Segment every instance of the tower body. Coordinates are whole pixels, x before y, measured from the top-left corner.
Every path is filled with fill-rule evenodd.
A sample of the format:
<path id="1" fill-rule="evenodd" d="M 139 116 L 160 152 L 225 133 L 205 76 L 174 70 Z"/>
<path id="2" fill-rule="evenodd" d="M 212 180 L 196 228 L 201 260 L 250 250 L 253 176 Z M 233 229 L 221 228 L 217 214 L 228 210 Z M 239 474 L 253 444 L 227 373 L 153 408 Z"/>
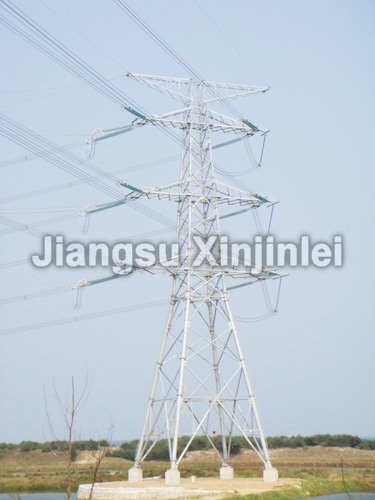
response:
<path id="1" fill-rule="evenodd" d="M 173 280 L 168 320 L 165 329 L 143 427 L 136 454 L 134 466 L 129 472 L 129 481 L 141 480 L 141 466 L 160 439 L 166 439 L 171 468 L 166 472 L 166 484 L 179 484 L 179 464 L 198 436 L 205 436 L 221 460 L 220 477 L 233 478 L 233 469 L 228 465 L 233 436 L 241 436 L 257 454 L 265 467 L 265 480 L 276 480 L 276 470 L 272 468 L 250 380 L 230 305 L 227 282 L 234 272 L 227 263 L 221 243 L 220 216 L 219 209 L 222 204 L 236 204 L 256 208 L 260 201 L 254 198 L 251 202 L 245 197 L 231 192 L 216 181 L 211 136 L 215 128 L 231 127 L 231 132 L 238 133 L 235 124 L 210 111 L 208 103 L 240 96 L 240 90 L 192 80 L 165 80 L 135 74 L 134 78 L 180 100 L 185 107 L 173 116 L 147 118 L 155 125 L 169 125 L 180 128 L 182 133 L 182 145 L 179 182 L 164 189 L 177 204 L 177 234 L 178 254 L 177 261 L 169 270 Z M 255 130 L 249 129 L 250 134 L 259 129 L 251 124 Z M 246 125 L 241 124 L 241 133 Z"/>

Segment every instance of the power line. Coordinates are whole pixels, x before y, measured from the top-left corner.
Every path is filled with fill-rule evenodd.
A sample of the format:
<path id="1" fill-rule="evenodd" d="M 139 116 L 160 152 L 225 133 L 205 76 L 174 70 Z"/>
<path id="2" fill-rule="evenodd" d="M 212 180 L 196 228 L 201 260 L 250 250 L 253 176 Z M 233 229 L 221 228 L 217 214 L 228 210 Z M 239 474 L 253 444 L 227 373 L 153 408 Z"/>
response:
<path id="1" fill-rule="evenodd" d="M 123 65 L 112 56 L 105 51 L 99 46 L 89 39 L 84 35 L 77 29 L 74 27 L 65 19 L 59 14 L 51 8 L 51 7 L 41 0 L 39 0 L 39 4 L 40 3 L 47 9 L 51 12 L 58 18 L 62 21 L 74 31 L 82 38 L 92 45 L 95 49 L 103 54 L 109 59 L 114 62 L 120 67 L 124 70 L 126 71 L 126 70 Z"/>
<path id="2" fill-rule="evenodd" d="M 174 60 L 190 74 L 194 78 L 199 81 L 204 81 L 203 76 L 198 73 L 191 65 L 184 60 L 182 56 L 175 51 L 154 29 L 123 0 L 113 0 L 120 8 L 128 16 L 158 45 Z M 243 183 L 239 181 L 230 173 L 215 163 L 215 169 L 222 175 L 230 180 L 243 189 L 248 190 L 249 188 Z M 229 102 L 223 102 L 223 105 L 231 112 L 238 117 L 239 114 L 235 107 Z M 179 139 L 171 131 L 172 138 L 179 143 Z M 213 90 L 208 85 L 207 89 L 209 92 L 214 94 Z"/>
<path id="3" fill-rule="evenodd" d="M 205 81 L 203 77 L 195 68 L 185 61 L 183 57 L 169 44 L 133 9 L 123 0 L 113 0 L 128 17 L 130 17 L 136 24 L 178 64 L 186 70 L 192 77 L 198 81 Z M 239 114 L 235 107 L 230 103 L 224 101 L 223 105 L 238 117 Z M 209 86 L 207 88 L 209 92 L 213 93 Z"/>
<path id="4" fill-rule="evenodd" d="M 13 23 L 5 18 L 0 18 L 0 22 L 37 48 L 53 60 L 75 74 L 79 71 L 79 76 L 87 83 L 107 97 L 118 104 L 123 105 L 124 101 L 129 102 L 142 111 L 143 109 L 122 92 L 114 86 L 106 79 L 85 62 L 57 40 L 39 25 L 33 21 L 10 1 L 6 2 L 2 0 L 2 7 L 28 31 L 22 30 L 19 25 Z M 171 221 L 156 214 L 144 207 L 137 207 L 136 209 L 171 227 Z M 170 54 L 181 62 L 182 58 L 154 32 L 150 31 L 154 38 L 158 40 Z M 231 174 L 227 172 L 216 164 L 216 170 L 222 175 L 231 179 L 234 183 L 243 188 L 248 189 L 245 185 L 233 178 Z M 162 128 L 161 130 L 168 135 L 176 142 L 180 142 L 176 135 L 168 130 Z M 185 68 L 195 76 L 201 78 L 199 74 L 189 65 L 183 61 Z M 104 184 L 104 188 L 108 194 L 109 187 Z M 148 30 L 152 30 L 149 26 L 142 23 Z M 86 181 L 92 184 L 93 180 L 86 179 Z M 77 176 L 77 172 L 74 174 L 70 169 L 70 172 Z M 7 138 L 12 138 L 9 134 Z M 61 169 L 61 164 L 57 165 Z M 124 6 L 126 4 L 119 2 Z M 83 163 L 81 159 L 79 163 Z M 41 156 L 40 151 L 38 155 Z M 49 157 L 46 158 L 51 161 Z"/>
<path id="5" fill-rule="evenodd" d="M 245 62 L 250 68 L 253 71 L 260 77 L 267 86 L 269 86 L 269 84 L 266 80 L 254 67 L 250 62 L 246 56 L 242 53 L 225 33 L 220 27 L 212 18 L 207 12 L 199 3 L 197 0 L 193 0 L 196 5 L 200 10 L 208 19 L 215 27 L 231 46 L 235 51 Z"/>
<path id="6" fill-rule="evenodd" d="M 91 171 L 97 174 L 101 174 L 115 182 L 117 179 L 86 161 L 51 142 L 19 124 L 2 114 L 0 114 L 0 131 L 3 136 L 34 153 L 63 170 L 80 179 L 112 197 L 119 197 L 118 192 L 113 188 L 96 179 L 92 178 L 88 173 L 82 170 L 82 166 Z M 74 164 L 79 164 L 80 168 Z"/>
<path id="7" fill-rule="evenodd" d="M 129 104 L 136 108 L 140 109 L 139 105 L 122 91 L 110 83 L 108 79 L 103 76 L 54 37 L 9 0 L 1 0 L 0 6 L 16 21 L 14 22 L 4 16 L 0 17 L 0 22 L 5 26 L 53 60 L 82 80 L 90 86 L 97 90 L 118 105 Z"/>
<path id="8" fill-rule="evenodd" d="M 41 238 L 47 235 L 47 233 L 44 233 L 26 225 L 22 224 L 5 217 L 1 216 L 0 217 L 0 223 L 12 228 L 17 231 L 20 231 L 38 238 Z"/>
<path id="9" fill-rule="evenodd" d="M 67 291 L 68 287 L 64 286 L 65 287 L 59 287 L 39 292 L 36 292 L 28 294 L 24 294 L 16 296 L 3 299 L 0 300 L 0 306 L 7 305 L 13 303 L 31 300 L 37 298 L 43 297 L 54 294 L 61 293 L 65 291 Z"/>
<path id="10" fill-rule="evenodd" d="M 43 233 L 33 228 L 51 224 L 55 224 L 72 220 L 77 218 L 77 214 L 70 214 L 66 215 L 47 219 L 28 224 L 23 224 L 4 217 L 0 215 L 0 223 L 8 226 L 11 229 L 4 230 L 0 230 L 0 237 L 6 235 L 11 234 L 18 231 L 21 231 L 39 238 L 42 238 L 50 234 L 47 233 Z"/>
<path id="11" fill-rule="evenodd" d="M 84 315 L 76 316 L 43 322 L 28 325 L 24 326 L 0 330 L 0 335 L 6 335 L 20 333 L 28 331 L 37 330 L 49 327 L 89 320 L 112 315 L 139 310 L 142 310 L 160 306 L 169 303 L 169 299 L 157 300 L 159 301 L 148 302 L 131 306 L 127 306 L 119 308 Z"/>
<path id="12" fill-rule="evenodd" d="M 126 240 L 131 241 L 134 243 L 138 242 L 143 241 L 147 238 L 154 236 L 159 236 L 162 234 L 166 234 L 172 230 L 168 228 L 163 228 L 165 229 L 160 229 L 140 234 L 128 236 Z M 0 265 L 0 270 L 18 266 L 28 264 L 30 264 L 30 258 L 26 259 L 23 259 L 4 263 Z M 108 244 L 114 244 L 118 242 L 118 239 L 109 242 Z"/>
<path id="13" fill-rule="evenodd" d="M 12 17 L 16 20 L 17 25 L 9 19 L 0 16 L 0 22 L 9 29 L 70 72 L 84 81 L 90 86 L 116 104 L 123 108 L 130 104 L 142 113 L 147 114 L 147 111 L 119 89 L 112 84 L 103 76 L 50 34 L 23 12 L 19 9 L 9 0 L 1 0 L 0 6 Z M 175 143 L 180 144 L 179 138 L 168 128 L 158 127 L 160 131 L 173 140 Z M 234 183 L 243 188 L 244 184 L 239 182 L 223 169 L 217 168 L 218 172 L 226 177 L 231 179 Z M 147 24 L 147 29 L 152 33 L 154 38 L 159 38 L 161 45 L 168 45 Z M 197 75 L 198 79 L 203 79 L 191 66 L 185 63 L 187 70 Z M 234 107 L 228 103 L 224 103 L 236 114 L 238 114 Z M 131 10 L 124 2 L 120 2 L 123 8 Z M 167 47 L 172 56 L 175 51 L 169 46 Z M 176 52 L 174 58 L 181 58 Z M 145 23 L 140 19 L 140 23 Z M 137 16 L 133 10 L 132 13 Z"/>
<path id="14" fill-rule="evenodd" d="M 112 187 L 105 184 L 97 178 L 91 176 L 74 165 L 76 163 L 90 170 L 115 182 L 119 180 L 110 173 L 105 172 L 92 164 L 67 151 L 24 127 L 5 116 L 0 114 L 0 133 L 12 141 L 22 146 L 63 170 L 91 185 L 97 189 L 107 194 L 116 200 L 121 199 L 121 194 Z M 160 223 L 175 230 L 176 226 L 174 222 L 158 213 L 153 210 L 136 203 L 127 203 L 130 207 Z"/>
<path id="15" fill-rule="evenodd" d="M 20 163 L 37 159 L 39 156 L 35 154 L 27 154 L 29 155 L 25 155 L 17 156 L 17 157 L 6 160 L 1 161 L 0 164 L 0 168 L 1 168 Z M 84 142 L 81 140 L 82 141 L 71 143 L 60 147 L 67 150 L 70 149 L 75 149 L 84 146 Z"/>
<path id="16" fill-rule="evenodd" d="M 74 181 L 36 190 L 0 199 L 0 204 L 8 202 L 40 195 L 66 189 L 80 185 L 85 181 L 77 180 Z M 134 165 L 120 169 L 114 170 L 109 172 L 110 175 L 116 175 L 128 172 L 138 171 L 156 166 L 161 166 L 179 159 L 181 155 L 174 155 Z M 30 160 L 39 157 L 36 155 L 30 155 Z M 97 177 L 99 178 L 105 177 L 105 175 L 101 175 Z M 22 161 L 20 158 L 24 158 L 20 156 L 18 161 Z"/>

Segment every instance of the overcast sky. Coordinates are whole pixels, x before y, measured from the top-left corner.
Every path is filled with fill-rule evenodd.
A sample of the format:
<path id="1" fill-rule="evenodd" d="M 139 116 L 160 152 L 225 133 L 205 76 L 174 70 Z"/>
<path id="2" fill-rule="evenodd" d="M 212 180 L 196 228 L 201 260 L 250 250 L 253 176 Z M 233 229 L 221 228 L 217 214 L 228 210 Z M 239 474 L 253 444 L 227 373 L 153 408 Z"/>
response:
<path id="1" fill-rule="evenodd" d="M 281 200 L 274 211 L 272 233 L 282 241 L 295 241 L 306 233 L 315 241 L 331 241 L 334 235 L 344 236 L 344 266 L 339 269 L 293 269 L 283 282 L 277 315 L 263 321 L 237 324 L 266 435 L 330 433 L 348 433 L 363 436 L 375 436 L 374 290 L 373 279 L 374 147 L 374 3 L 370 1 L 245 1 L 229 2 L 208 0 L 183 1 L 129 2 L 146 21 L 207 80 L 272 86 L 269 92 L 233 102 L 240 115 L 269 128 L 262 168 L 253 172 L 243 143 L 214 151 L 217 164 L 235 174 L 250 170 L 237 178 L 251 188 Z M 63 429 L 53 407 L 53 380 L 61 396 L 67 394 L 71 375 L 79 391 L 88 372 L 92 390 L 77 420 L 76 436 L 91 438 L 105 437 L 112 422 L 114 440 L 131 439 L 139 436 L 167 315 L 171 283 L 168 277 L 138 275 L 89 288 L 83 294 L 81 310 L 74 311 L 69 292 L 70 285 L 82 279 L 107 275 L 104 269 L 35 269 L 28 259 L 42 248 L 39 236 L 18 231 L 7 233 L 8 225 L 0 226 L 1 248 L 1 300 L 24 295 L 27 300 L 0 305 L 2 321 L 0 341 L 0 443 L 51 439 L 45 422 L 44 390 L 57 432 L 63 437 Z M 130 123 L 134 118 L 9 31 L 2 27 L 0 112 L 51 141 L 64 146 L 79 143 L 74 153 L 85 159 L 84 143 L 93 129 L 118 127 Z M 128 72 L 191 77 L 147 36 L 111 1 L 16 1 L 17 5 L 59 40 L 150 112 L 160 113 L 175 109 L 178 104 L 123 77 Z M 129 241 L 134 235 L 165 230 L 163 226 L 125 205 L 93 216 L 87 236 L 81 235 L 77 213 L 87 205 L 111 201 L 107 195 L 85 184 L 25 197 L 19 195 L 72 182 L 75 178 L 41 159 L 24 159 L 29 152 L 1 136 L 0 176 L 1 180 L 0 215 L 24 224 L 71 215 L 70 219 L 36 227 L 41 232 L 64 235 L 67 241 Z M 138 167 L 118 175 L 136 186 L 154 186 L 176 181 L 179 175 L 178 146 L 154 128 L 146 127 L 98 144 L 93 164 L 107 171 Z M 232 291 L 231 300 L 236 316 L 254 319 L 266 313 L 260 286 Z M 82 321 L 7 333 L 11 329 L 165 299 L 165 304 Z M 224 231 L 240 240 L 256 233 L 252 215 L 243 215 L 222 226 Z M 175 221 L 175 207 L 165 202 L 141 203 Z M 173 232 L 147 237 L 147 241 L 173 241 Z M 30 299 L 29 294 L 62 287 L 61 292 Z M 269 293 L 274 301 L 278 287 L 269 285 Z M 270 212 L 259 213 L 264 225 Z M 146 163 L 165 159 L 146 168 Z"/>

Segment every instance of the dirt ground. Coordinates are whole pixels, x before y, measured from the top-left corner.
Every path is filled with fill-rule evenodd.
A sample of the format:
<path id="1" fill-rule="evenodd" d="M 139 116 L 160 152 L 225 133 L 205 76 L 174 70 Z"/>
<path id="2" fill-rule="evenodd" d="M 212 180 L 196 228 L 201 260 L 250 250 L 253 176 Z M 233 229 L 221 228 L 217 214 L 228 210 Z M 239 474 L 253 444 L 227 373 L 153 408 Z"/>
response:
<path id="1" fill-rule="evenodd" d="M 94 490 L 93 500 L 111 500 L 134 499 L 138 500 L 175 499 L 184 499 L 217 500 L 226 498 L 231 494 L 237 493 L 243 495 L 251 493 L 260 493 L 290 486 L 299 488 L 302 482 L 298 479 L 281 479 L 276 483 L 265 483 L 259 478 L 235 478 L 231 480 L 223 480 L 213 477 L 202 478 L 198 477 L 193 485 L 190 478 L 182 478 L 179 487 L 165 486 L 164 479 L 146 479 L 139 483 L 118 482 L 98 484 Z M 375 451 L 349 448 L 332 448 L 316 446 L 316 447 L 289 449 L 289 448 L 270 450 L 271 460 L 274 466 L 279 469 L 288 468 L 340 468 L 342 464 L 345 467 L 375 468 Z M 220 468 L 220 463 L 213 449 L 205 451 L 193 451 L 188 453 L 181 463 L 181 468 L 184 464 L 196 467 L 215 464 Z M 238 472 L 260 467 L 258 458 L 255 453 L 249 450 L 242 450 L 239 454 L 235 455 L 230 462 L 234 469 Z M 86 500 L 89 496 L 91 484 L 80 488 L 77 500 Z"/>
<path id="2" fill-rule="evenodd" d="M 229 461 L 238 479 L 221 481 L 218 478 L 220 463 L 213 451 L 190 451 L 180 464 L 181 475 L 185 477 L 179 489 L 166 487 L 163 479 L 156 481 L 145 479 L 140 485 L 130 484 L 126 481 L 128 469 L 134 464 L 130 461 L 108 456 L 102 461 L 96 482 L 103 483 L 101 497 L 96 495 L 93 500 L 109 500 L 113 498 L 120 499 L 118 495 L 111 497 L 105 489 L 105 482 L 117 480 L 117 492 L 124 491 L 128 495 L 121 498 L 147 499 L 198 498 L 226 498 L 236 491 L 241 493 L 262 491 L 266 488 L 278 488 L 286 486 L 284 479 L 275 484 L 264 484 L 261 479 L 263 466 L 254 452 L 243 450 Z M 311 478 L 329 482 L 341 477 L 341 464 L 347 469 L 346 474 L 350 480 L 360 482 L 365 491 L 375 491 L 374 475 L 375 467 L 375 451 L 344 448 L 311 447 L 306 448 L 270 450 L 272 463 L 279 471 L 281 478 L 303 478 L 302 485 Z M 54 452 L 44 453 L 40 450 L 26 453 L 16 450 L 0 450 L 0 492 L 63 491 L 66 485 L 67 454 Z M 75 490 L 80 484 L 90 484 L 93 479 L 96 451 L 80 451 L 73 465 L 73 486 Z M 143 463 L 144 477 L 157 476 L 164 478 L 164 471 L 169 468 L 169 463 L 152 461 Z M 208 477 L 197 477 L 195 485 L 190 482 L 191 475 Z M 295 484 L 296 479 L 289 479 L 287 484 Z M 151 493 L 145 489 L 155 488 Z M 144 496 L 139 487 L 144 488 Z M 83 500 L 89 496 L 80 496 Z M 218 491 L 225 489 L 231 491 Z"/>
<path id="3" fill-rule="evenodd" d="M 164 479 L 150 479 L 144 480 L 140 483 L 117 482 L 109 483 L 102 483 L 95 486 L 93 494 L 93 500 L 110 500 L 135 499 L 140 500 L 169 499 L 198 498 L 201 500 L 217 500 L 225 498 L 231 493 L 247 494 L 252 493 L 259 493 L 282 488 L 286 486 L 300 487 L 300 479 L 280 479 L 275 483 L 264 483 L 262 479 L 246 478 L 238 478 L 222 480 L 218 478 L 197 478 L 193 485 L 190 478 L 182 478 L 180 486 L 165 486 Z M 82 485 L 78 493 L 77 500 L 85 500 L 89 498 L 91 485 Z"/>

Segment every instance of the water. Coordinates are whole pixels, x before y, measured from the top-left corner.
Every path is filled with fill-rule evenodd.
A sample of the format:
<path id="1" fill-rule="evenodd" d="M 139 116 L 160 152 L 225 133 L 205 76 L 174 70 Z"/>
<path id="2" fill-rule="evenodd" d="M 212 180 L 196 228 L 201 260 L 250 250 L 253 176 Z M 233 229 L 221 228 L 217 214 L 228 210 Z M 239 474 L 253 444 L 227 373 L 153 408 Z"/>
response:
<path id="1" fill-rule="evenodd" d="M 66 493 L 24 493 L 20 494 L 0 494 L 0 500 L 66 500 L 67 496 Z M 76 500 L 76 493 L 71 493 L 71 500 Z"/>
<path id="2" fill-rule="evenodd" d="M 317 470 L 340 470 L 349 471 L 358 470 L 375 471 L 374 467 L 365 466 L 367 467 L 351 467 L 323 466 L 309 466 L 304 467 L 300 465 L 298 466 L 287 466 L 283 467 L 286 469 L 293 470 L 302 470 L 305 468 Z"/>
<path id="3" fill-rule="evenodd" d="M 309 500 L 319 499 L 320 500 L 375 500 L 375 493 L 350 493 L 349 496 L 345 493 L 341 493 L 337 494 L 333 494 L 315 497 L 309 497 Z"/>
<path id="4" fill-rule="evenodd" d="M 0 500 L 66 500 L 66 493 L 35 493 L 31 494 L 25 493 L 20 494 L 0 494 Z M 318 500 L 375 500 L 375 493 L 350 493 L 350 499 L 346 493 L 341 493 L 339 494 L 332 494 L 323 496 L 313 497 L 309 497 L 309 500 L 320 499 Z M 71 500 L 76 500 L 76 494 L 75 493 L 71 494 Z"/>

